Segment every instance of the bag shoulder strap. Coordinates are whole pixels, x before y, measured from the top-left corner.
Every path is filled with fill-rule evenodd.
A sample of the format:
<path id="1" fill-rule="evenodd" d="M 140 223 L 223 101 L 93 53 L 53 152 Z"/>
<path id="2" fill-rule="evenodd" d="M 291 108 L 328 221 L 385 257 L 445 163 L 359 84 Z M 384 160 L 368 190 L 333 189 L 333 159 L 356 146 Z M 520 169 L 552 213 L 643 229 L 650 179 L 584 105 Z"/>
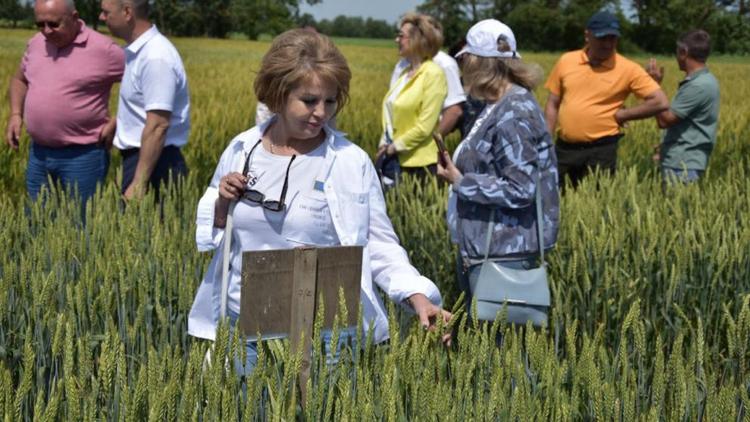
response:
<path id="1" fill-rule="evenodd" d="M 544 248 L 544 234 L 543 229 L 544 225 L 542 205 L 541 183 L 541 169 L 538 167 L 537 172 L 535 179 L 536 195 L 536 201 L 537 229 L 538 243 L 541 265 L 545 265 Z"/>
<path id="2" fill-rule="evenodd" d="M 495 209 L 491 209 L 487 232 L 486 238 L 485 251 L 484 262 L 488 261 L 489 254 L 494 223 L 494 215 Z"/>

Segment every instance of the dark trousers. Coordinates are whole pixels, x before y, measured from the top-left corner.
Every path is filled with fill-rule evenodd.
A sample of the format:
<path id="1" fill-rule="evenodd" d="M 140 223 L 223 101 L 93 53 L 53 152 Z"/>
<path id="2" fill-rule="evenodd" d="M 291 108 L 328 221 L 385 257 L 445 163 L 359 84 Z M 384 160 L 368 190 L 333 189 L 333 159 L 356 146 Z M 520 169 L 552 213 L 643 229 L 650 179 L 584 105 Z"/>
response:
<path id="1" fill-rule="evenodd" d="M 615 175 L 617 159 L 617 149 L 618 141 L 622 135 L 616 135 L 612 136 L 604 137 L 592 142 L 582 143 L 569 143 L 559 138 L 555 147 L 557 156 L 560 188 L 563 189 L 566 182 L 566 178 L 569 178 L 573 187 L 576 188 L 582 179 L 597 169 L 610 175 Z"/>
<path id="2" fill-rule="evenodd" d="M 187 175 L 188 170 L 183 156 L 179 148 L 174 146 L 166 146 L 163 149 L 149 180 L 150 188 L 154 189 L 157 195 L 159 187 L 162 183 L 175 181 L 178 177 Z M 126 191 L 128 187 L 133 181 L 138 162 L 140 149 L 127 149 L 121 151 L 123 171 L 121 188 L 122 194 Z"/>

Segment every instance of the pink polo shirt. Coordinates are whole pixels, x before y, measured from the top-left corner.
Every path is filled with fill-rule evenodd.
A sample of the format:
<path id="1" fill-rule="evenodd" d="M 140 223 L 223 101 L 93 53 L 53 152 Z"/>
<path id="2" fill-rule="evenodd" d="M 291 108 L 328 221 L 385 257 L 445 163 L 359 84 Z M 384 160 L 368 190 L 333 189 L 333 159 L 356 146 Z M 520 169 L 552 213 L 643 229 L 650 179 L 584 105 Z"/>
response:
<path id="1" fill-rule="evenodd" d="M 81 31 L 71 44 L 60 49 L 47 42 L 40 32 L 28 42 L 26 51 L 21 63 L 21 69 L 28 85 L 24 106 L 24 115 L 28 133 L 35 143 L 50 147 L 59 147 L 97 143 L 100 131 L 109 118 L 108 104 L 112 85 L 120 81 L 124 70 L 124 51 L 108 37 L 86 27 L 81 20 Z"/>

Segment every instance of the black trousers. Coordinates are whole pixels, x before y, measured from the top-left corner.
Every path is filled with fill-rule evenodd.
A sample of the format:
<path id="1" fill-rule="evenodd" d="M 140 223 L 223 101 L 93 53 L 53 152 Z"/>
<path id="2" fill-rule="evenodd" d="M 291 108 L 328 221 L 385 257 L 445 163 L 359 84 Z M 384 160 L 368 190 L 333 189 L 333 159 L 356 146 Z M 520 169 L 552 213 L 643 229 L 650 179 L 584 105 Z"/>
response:
<path id="1" fill-rule="evenodd" d="M 158 187 L 163 183 L 177 180 L 178 176 L 186 176 L 188 171 L 183 155 L 181 153 L 180 148 L 171 145 L 164 147 L 149 180 L 150 188 L 155 189 L 158 196 Z M 121 151 L 123 171 L 121 189 L 123 194 L 133 180 L 138 162 L 140 149 L 127 149 Z"/>
<path id="2" fill-rule="evenodd" d="M 616 170 L 618 141 L 622 135 L 616 135 L 601 138 L 593 142 L 581 143 L 570 143 L 558 138 L 555 148 L 557 156 L 560 188 L 564 189 L 566 178 L 570 180 L 573 188 L 577 187 L 580 181 L 598 168 L 602 172 L 614 175 Z"/>

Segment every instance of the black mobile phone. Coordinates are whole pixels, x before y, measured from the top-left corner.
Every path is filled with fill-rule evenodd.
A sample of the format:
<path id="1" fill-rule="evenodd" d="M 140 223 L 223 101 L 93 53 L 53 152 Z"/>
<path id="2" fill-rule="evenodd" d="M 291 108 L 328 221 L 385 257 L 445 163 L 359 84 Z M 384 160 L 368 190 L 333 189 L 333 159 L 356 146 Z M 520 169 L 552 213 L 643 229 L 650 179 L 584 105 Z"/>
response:
<path id="1" fill-rule="evenodd" d="M 444 141 L 440 133 L 436 132 L 433 132 L 432 136 L 439 150 L 439 159 L 441 166 L 446 167 L 446 163 L 444 157 L 444 155 L 447 151 Z"/>
<path id="2" fill-rule="evenodd" d="M 436 143 L 441 154 L 447 150 L 441 134 L 437 132 L 433 132 L 432 136 L 435 142 Z"/>

